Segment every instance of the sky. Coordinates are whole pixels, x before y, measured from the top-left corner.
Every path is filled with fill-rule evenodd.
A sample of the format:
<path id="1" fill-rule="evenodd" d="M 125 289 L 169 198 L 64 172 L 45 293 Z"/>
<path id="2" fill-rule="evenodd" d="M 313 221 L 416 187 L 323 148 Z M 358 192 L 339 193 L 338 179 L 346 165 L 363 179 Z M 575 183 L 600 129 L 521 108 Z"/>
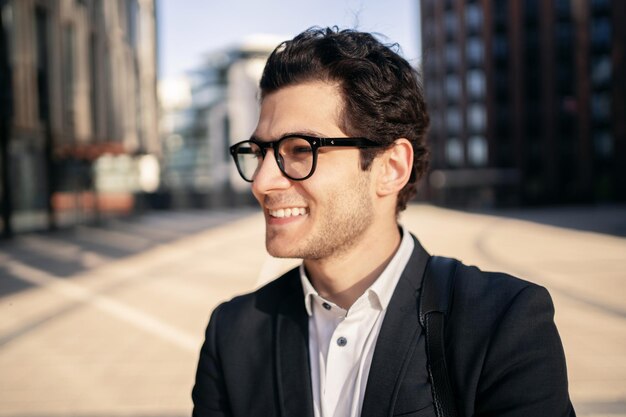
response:
<path id="1" fill-rule="evenodd" d="M 262 0 L 230 0 L 226 1 L 204 0 L 157 0 L 158 37 L 159 47 L 159 75 L 160 79 L 180 76 L 201 65 L 203 55 L 236 45 L 249 36 L 255 34 L 279 35 L 281 39 L 288 39 L 312 26 L 336 26 L 383 34 L 385 43 L 398 43 L 402 49 L 403 56 L 412 63 L 418 64 L 420 55 L 419 20 L 419 0 L 413 0 Z"/>

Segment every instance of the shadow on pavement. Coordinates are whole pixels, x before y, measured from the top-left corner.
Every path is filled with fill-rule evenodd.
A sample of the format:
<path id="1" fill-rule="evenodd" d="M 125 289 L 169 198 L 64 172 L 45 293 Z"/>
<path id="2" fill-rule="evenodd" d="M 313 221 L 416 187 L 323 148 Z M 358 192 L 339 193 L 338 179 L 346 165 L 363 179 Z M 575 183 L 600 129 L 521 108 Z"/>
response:
<path id="1" fill-rule="evenodd" d="M 0 298 L 30 288 L 31 284 L 13 275 L 7 265 L 8 261 L 13 260 L 58 277 L 69 277 L 111 261 L 136 254 L 162 244 L 171 242 L 222 225 L 259 211 L 251 208 L 227 210 L 170 212 L 154 212 L 127 218 L 108 220 L 99 225 L 86 225 L 50 232 L 35 233 L 20 235 L 10 240 L 0 241 Z"/>
<path id="2" fill-rule="evenodd" d="M 606 206 L 581 206 L 559 207 L 526 208 L 522 209 L 504 209 L 479 211 L 477 213 L 530 221 L 543 224 L 559 227 L 611 235 L 619 237 L 626 237 L 626 205 L 608 205 Z"/>

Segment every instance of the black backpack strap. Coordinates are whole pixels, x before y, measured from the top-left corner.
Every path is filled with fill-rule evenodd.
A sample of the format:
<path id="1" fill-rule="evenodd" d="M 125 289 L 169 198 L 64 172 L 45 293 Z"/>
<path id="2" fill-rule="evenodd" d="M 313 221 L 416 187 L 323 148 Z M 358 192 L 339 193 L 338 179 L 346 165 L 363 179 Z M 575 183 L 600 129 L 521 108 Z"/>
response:
<path id="1" fill-rule="evenodd" d="M 449 311 L 454 285 L 454 280 L 458 261 L 454 259 L 436 256 L 432 256 L 429 260 L 422 283 L 422 288 L 420 296 L 419 315 L 419 321 L 425 332 L 428 369 L 430 378 L 434 404 L 437 417 L 454 417 L 458 415 L 456 407 L 455 398 L 446 365 L 444 337 L 445 319 Z"/>

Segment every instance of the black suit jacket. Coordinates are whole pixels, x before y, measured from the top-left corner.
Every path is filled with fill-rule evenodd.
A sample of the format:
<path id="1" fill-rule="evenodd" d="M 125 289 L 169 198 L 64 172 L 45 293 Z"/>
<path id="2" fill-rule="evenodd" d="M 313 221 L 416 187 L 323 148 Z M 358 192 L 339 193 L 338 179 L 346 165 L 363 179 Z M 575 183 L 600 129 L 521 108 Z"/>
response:
<path id="1" fill-rule="evenodd" d="M 575 415 L 568 397 L 565 361 L 561 343 L 553 320 L 554 310 L 548 293 L 543 287 L 503 274 L 482 272 L 476 268 L 462 265 L 458 267 L 449 325 L 446 329 L 446 355 L 461 416 L 554 417 Z M 194 416 L 231 416 L 235 417 L 272 416 L 313 417 L 308 345 L 308 321 L 297 267 L 253 293 L 238 297 L 217 307 L 211 316 L 201 353 L 193 392 Z M 415 249 L 397 285 L 387 310 L 376 345 L 368 378 L 361 416 L 366 417 L 392 416 L 435 417 L 428 378 L 424 339 L 418 318 L 418 302 L 422 279 L 429 256 L 415 238 Z"/>

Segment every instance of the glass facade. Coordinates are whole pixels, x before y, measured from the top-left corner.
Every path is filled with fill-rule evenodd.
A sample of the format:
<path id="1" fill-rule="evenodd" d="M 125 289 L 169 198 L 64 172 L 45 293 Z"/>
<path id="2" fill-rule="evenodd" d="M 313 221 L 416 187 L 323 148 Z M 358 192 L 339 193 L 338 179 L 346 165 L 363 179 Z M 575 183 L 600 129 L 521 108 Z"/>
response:
<path id="1" fill-rule="evenodd" d="M 435 169 L 511 168 L 519 173 L 519 188 L 515 189 L 520 201 L 531 203 L 591 201 L 594 187 L 601 189 L 596 195 L 609 196 L 620 183 L 612 177 L 621 165 L 626 166 L 619 125 L 624 118 L 615 114 L 624 108 L 625 95 L 615 91 L 623 83 L 624 74 L 617 74 L 624 67 L 622 50 L 626 41 L 622 28 L 614 25 L 626 20 L 626 16 L 614 16 L 625 11 L 620 2 L 608 0 L 555 0 L 548 2 L 537 0 L 484 2 L 475 0 L 437 2 L 426 0 L 422 2 L 423 28 L 431 28 L 423 33 L 423 49 L 443 60 L 442 65 L 425 62 L 425 83 L 430 111 L 442 114 L 441 119 L 433 115 L 430 136 L 434 144 Z M 506 195 L 497 190 L 495 195 L 508 201 Z"/>
<path id="2" fill-rule="evenodd" d="M 2 190 L 3 230 L 10 226 L 16 232 L 46 229 L 56 226 L 80 224 L 95 218 L 98 205 L 106 209 L 106 196 L 95 194 L 94 164 L 98 157 L 105 153 L 124 154 L 132 158 L 141 153 L 158 153 L 160 144 L 157 130 L 156 65 L 155 55 L 156 35 L 154 30 L 141 33 L 137 24 L 141 16 L 154 24 L 154 3 L 150 0 L 127 0 L 105 2 L 84 0 L 58 3 L 43 1 L 30 2 L 14 1 L 1 1 L 2 35 L 0 54 L 1 79 L 7 80 L 16 93 L 6 97 L 7 89 L 3 82 L 0 94 L 0 107 L 14 110 L 1 124 L 0 181 Z M 133 207 L 133 191 L 127 191 L 128 203 L 121 212 L 128 213 Z"/>

